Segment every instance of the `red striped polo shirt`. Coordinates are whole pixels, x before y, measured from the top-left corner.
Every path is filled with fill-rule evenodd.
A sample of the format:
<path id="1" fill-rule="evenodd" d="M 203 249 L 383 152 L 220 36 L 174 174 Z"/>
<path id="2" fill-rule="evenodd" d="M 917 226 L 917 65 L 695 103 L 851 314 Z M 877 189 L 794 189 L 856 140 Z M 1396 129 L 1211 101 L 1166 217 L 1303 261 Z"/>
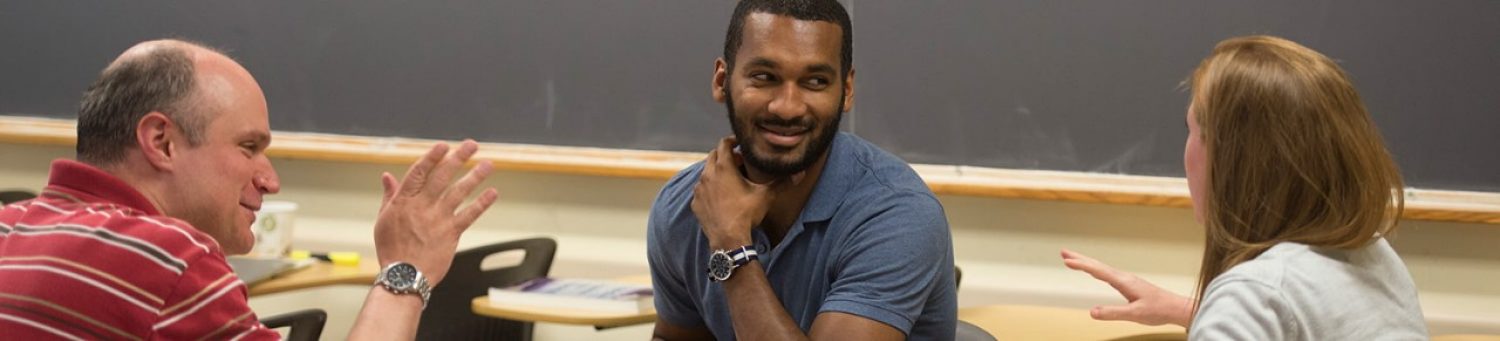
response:
<path id="1" fill-rule="evenodd" d="M 96 168 L 70 160 L 53 161 L 48 187 L 35 199 L 0 207 L 0 338 L 20 340 L 74 339 L 185 340 L 279 339 L 279 334 L 262 326 L 247 304 L 247 288 L 232 272 L 215 240 L 180 220 L 162 215 L 143 195 L 118 178 Z"/>

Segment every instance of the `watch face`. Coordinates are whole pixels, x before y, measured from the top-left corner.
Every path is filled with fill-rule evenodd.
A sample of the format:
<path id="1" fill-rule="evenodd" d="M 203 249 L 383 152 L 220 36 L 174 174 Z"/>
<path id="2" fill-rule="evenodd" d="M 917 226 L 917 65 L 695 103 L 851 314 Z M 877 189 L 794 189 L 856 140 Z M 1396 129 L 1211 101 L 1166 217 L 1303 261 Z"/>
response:
<path id="1" fill-rule="evenodd" d="M 389 284 L 396 288 L 414 288 L 417 272 L 414 266 L 405 263 L 401 263 L 391 267 L 387 273 L 387 279 Z"/>
<path id="2" fill-rule="evenodd" d="M 710 256 L 708 267 L 708 271 L 711 278 L 720 281 L 725 280 L 730 276 L 733 265 L 733 260 L 729 257 L 727 253 L 720 251 L 721 252 L 716 252 Z"/>

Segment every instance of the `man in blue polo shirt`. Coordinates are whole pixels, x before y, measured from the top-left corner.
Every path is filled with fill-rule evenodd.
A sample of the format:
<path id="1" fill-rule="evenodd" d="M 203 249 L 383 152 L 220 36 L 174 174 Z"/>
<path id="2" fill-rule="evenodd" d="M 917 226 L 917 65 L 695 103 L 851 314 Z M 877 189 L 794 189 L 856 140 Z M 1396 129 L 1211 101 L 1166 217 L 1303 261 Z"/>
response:
<path id="1" fill-rule="evenodd" d="M 951 236 L 940 203 L 906 162 L 857 137 L 837 131 L 841 115 L 853 105 L 852 34 L 848 13 L 835 0 L 744 0 L 737 5 L 713 79 L 713 98 L 726 104 L 735 137 L 723 139 L 704 161 L 685 169 L 668 182 L 654 203 L 648 227 L 648 252 L 659 317 L 654 333 L 657 339 L 749 339 L 952 340 L 956 327 L 956 293 Z"/>

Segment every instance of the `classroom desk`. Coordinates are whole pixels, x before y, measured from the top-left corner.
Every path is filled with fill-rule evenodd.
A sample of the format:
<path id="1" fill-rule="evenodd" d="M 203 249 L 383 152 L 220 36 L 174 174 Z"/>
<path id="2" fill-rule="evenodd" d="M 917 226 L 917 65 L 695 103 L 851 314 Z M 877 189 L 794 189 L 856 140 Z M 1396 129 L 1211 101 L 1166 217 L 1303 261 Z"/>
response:
<path id="1" fill-rule="evenodd" d="M 1128 322 L 1092 320 L 1087 310 L 1036 306 L 1012 305 L 994 305 L 959 309 L 959 319 L 970 322 L 990 333 L 1000 340 L 1027 340 L 1036 339 L 1059 340 L 1110 340 L 1114 339 L 1148 341 L 1173 340 L 1187 340 L 1183 328 L 1175 326 L 1146 326 Z M 519 321 L 542 322 L 579 325 L 590 325 L 600 328 L 618 327 L 653 322 L 656 317 L 655 311 L 632 314 L 607 313 L 578 309 L 531 307 L 491 303 L 487 296 L 479 296 L 471 301 L 471 309 L 478 315 Z M 651 279 L 647 274 L 616 279 L 626 283 L 649 284 Z"/>
<path id="2" fill-rule="evenodd" d="M 637 313 L 613 313 L 576 309 L 508 305 L 503 303 L 497 304 L 491 303 L 488 296 L 480 296 L 473 299 L 471 305 L 473 312 L 478 315 L 518 321 L 541 322 L 580 325 L 590 325 L 600 329 L 605 328 L 625 326 L 655 322 L 657 313 L 653 310 Z M 620 282 L 635 284 L 650 284 L 650 275 L 638 275 L 615 279 Z"/>
<path id="3" fill-rule="evenodd" d="M 334 285 L 372 285 L 379 271 L 377 262 L 365 261 L 356 266 L 340 266 L 320 261 L 301 269 L 295 270 L 249 286 L 249 296 L 254 296 L 315 287 Z"/>
<path id="4" fill-rule="evenodd" d="M 1432 337 L 1432 341 L 1500 341 L 1500 335 L 1490 335 L 1468 334 L 1452 334 L 1448 335 L 1438 335 Z"/>
<path id="5" fill-rule="evenodd" d="M 958 317 L 985 330 L 1000 340 L 1186 340 L 1184 328 L 1176 326 L 1147 326 L 1129 322 L 1092 320 L 1087 310 L 1051 307 L 1019 305 L 995 305 L 963 308 L 959 309 Z"/>

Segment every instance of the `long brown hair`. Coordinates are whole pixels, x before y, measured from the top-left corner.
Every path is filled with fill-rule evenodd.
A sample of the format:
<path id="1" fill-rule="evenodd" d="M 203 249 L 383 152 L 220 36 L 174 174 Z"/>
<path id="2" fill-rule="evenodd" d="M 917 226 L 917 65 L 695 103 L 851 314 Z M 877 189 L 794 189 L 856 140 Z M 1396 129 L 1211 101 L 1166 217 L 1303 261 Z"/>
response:
<path id="1" fill-rule="evenodd" d="M 1251 36 L 1228 39 L 1218 44 L 1193 73 L 1191 84 L 1196 119 L 1206 153 L 1208 189 L 1202 210 L 1206 233 L 1206 243 L 1195 299 L 1200 302 L 1211 281 L 1232 267 L 1258 256 L 1277 243 L 1288 242 L 1343 249 L 1359 248 L 1396 229 L 1397 218 L 1404 205 L 1402 178 L 1359 96 L 1344 71 L 1328 57 L 1292 41 L 1270 36 Z"/>

